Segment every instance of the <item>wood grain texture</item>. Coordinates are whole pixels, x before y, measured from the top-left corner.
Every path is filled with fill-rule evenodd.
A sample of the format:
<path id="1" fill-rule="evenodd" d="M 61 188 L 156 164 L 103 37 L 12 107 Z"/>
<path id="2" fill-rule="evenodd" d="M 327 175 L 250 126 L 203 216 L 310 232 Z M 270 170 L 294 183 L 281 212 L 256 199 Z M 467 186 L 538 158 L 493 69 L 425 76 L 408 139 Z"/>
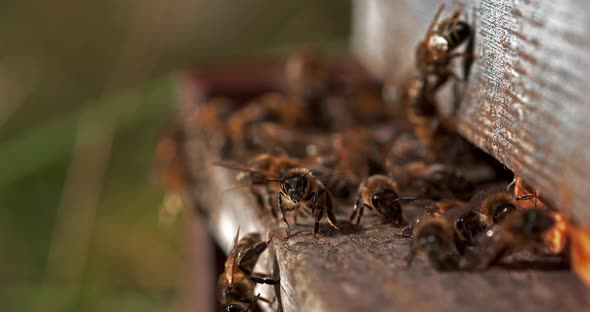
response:
<path id="1" fill-rule="evenodd" d="M 515 265 L 507 269 L 494 269 L 480 273 L 455 272 L 443 273 L 433 270 L 420 259 L 416 260 L 410 269 L 406 267 L 405 258 L 409 250 L 409 239 L 395 237 L 401 231 L 387 224 L 375 213 L 367 213 L 360 227 L 344 222 L 352 207 L 342 206 L 337 215 L 342 231 L 335 230 L 323 222 L 317 241 L 311 237 L 312 221 L 308 218 L 299 218 L 299 225 L 292 225 L 293 238 L 283 241 L 284 229 L 257 205 L 252 195 L 245 190 L 225 191 L 235 185 L 233 173 L 221 168 L 208 168 L 205 164 L 198 169 L 201 176 L 207 171 L 209 175 L 208 183 L 200 185 L 199 191 L 208 210 L 210 223 L 214 235 L 225 251 L 229 251 L 236 229 L 240 227 L 242 233 L 257 231 L 264 236 L 274 236 L 271 246 L 261 259 L 257 271 L 268 272 L 281 279 L 281 284 L 274 289 L 267 285 L 258 286 L 257 291 L 270 299 L 276 290 L 281 311 L 471 311 L 498 311 L 515 309 L 519 311 L 579 311 L 581 307 L 590 307 L 590 290 L 584 287 L 571 272 L 559 265 L 546 265 L 544 270 L 525 269 Z"/>
<path id="2" fill-rule="evenodd" d="M 186 142 L 191 174 L 195 183 L 192 197 L 208 214 L 209 226 L 224 251 L 229 251 L 238 226 L 242 233 L 259 232 L 265 237 L 275 236 L 269 248 L 260 259 L 256 271 L 269 273 L 281 279 L 280 286 L 259 285 L 255 291 L 268 298 L 277 297 L 276 304 L 273 308 L 262 306 L 267 311 L 380 311 L 496 311 L 503 310 L 534 311 L 578 311 L 590 306 L 590 290 L 584 287 L 570 271 L 554 263 L 545 264 L 542 270 L 532 270 L 530 266 L 514 264 L 506 268 L 496 268 L 482 273 L 455 272 L 441 273 L 432 269 L 419 257 L 409 269 L 406 265 L 405 258 L 409 251 L 409 240 L 395 236 L 401 231 L 385 223 L 379 215 L 369 212 L 365 215 L 360 226 L 352 225 L 346 221 L 352 207 L 342 205 L 336 212 L 340 231 L 332 229 L 324 219 L 317 240 L 311 238 L 312 222 L 309 218 L 299 218 L 299 224 L 291 227 L 293 238 L 283 241 L 284 228 L 259 206 L 247 187 L 230 190 L 237 185 L 234 172 L 211 165 L 221 149 L 211 139 L 204 140 L 201 133 L 187 119 L 184 123 L 188 138 Z M 199 99 L 198 93 L 185 86 L 183 100 L 185 112 L 190 112 L 192 104 Z"/>
<path id="3" fill-rule="evenodd" d="M 587 204 L 590 200 L 590 120 L 590 106 L 586 102 L 590 95 L 590 17 L 587 13 L 590 9 L 590 2 L 582 0 L 560 1 L 473 0 L 464 2 L 466 19 L 475 27 L 475 53 L 477 57 L 472 70 L 460 111 L 460 132 L 471 141 L 491 154 L 537 189 L 552 203 L 568 212 L 583 225 L 590 226 L 590 209 Z M 423 36 L 440 1 L 413 1 L 362 0 L 356 2 L 355 31 L 355 46 L 358 53 L 377 76 L 399 79 L 413 71 L 414 46 Z M 454 8 L 457 3 L 447 3 L 448 10 Z"/>

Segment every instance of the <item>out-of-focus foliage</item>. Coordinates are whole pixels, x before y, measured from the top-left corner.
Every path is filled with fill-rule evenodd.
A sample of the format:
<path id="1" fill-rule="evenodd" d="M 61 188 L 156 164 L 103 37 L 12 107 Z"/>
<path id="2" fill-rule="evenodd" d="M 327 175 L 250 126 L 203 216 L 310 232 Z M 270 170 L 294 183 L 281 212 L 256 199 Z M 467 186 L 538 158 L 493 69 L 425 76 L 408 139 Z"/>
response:
<path id="1" fill-rule="evenodd" d="M 56 123 L 34 125 L 17 141 L 5 141 L 0 144 L 2 159 L 2 172 L 10 172 L 0 179 L 0 297 L 2 311 L 103 311 L 107 310 L 130 311 L 163 311 L 174 305 L 178 297 L 179 282 L 183 267 L 182 223 L 166 227 L 161 226 L 158 221 L 158 208 L 161 202 L 161 192 L 151 177 L 153 148 L 159 134 L 166 125 L 173 99 L 170 79 L 160 79 L 128 94 L 94 104 L 112 111 L 121 111 L 121 107 L 135 109 L 121 112 L 115 127 L 112 152 L 103 180 L 95 216 L 90 224 L 88 244 L 85 257 L 76 254 L 68 255 L 82 262 L 83 272 L 79 279 L 70 280 L 61 278 L 60 270 L 69 271 L 68 267 L 50 269 L 58 272 L 50 273 L 48 254 L 52 245 L 63 243 L 54 241 L 58 218 L 69 218 L 56 214 L 62 202 L 64 186 L 73 155 L 80 115 L 85 112 L 72 112 Z M 64 245 L 75 241 L 76 237 L 65 240 Z M 10 155 L 17 157 L 10 161 Z"/>
<path id="2" fill-rule="evenodd" d="M 163 194 L 153 179 L 153 152 L 158 136 L 169 124 L 174 111 L 175 72 L 191 64 L 212 64 L 279 56 L 304 43 L 315 43 L 341 52 L 347 41 L 350 3 L 339 0 L 315 1 L 309 0 L 247 1 L 163 0 L 45 1 L 24 0 L 0 5 L 0 152 L 0 311 L 170 311 L 179 305 L 183 271 L 187 266 L 184 218 L 170 225 L 162 225 L 158 217 Z"/>

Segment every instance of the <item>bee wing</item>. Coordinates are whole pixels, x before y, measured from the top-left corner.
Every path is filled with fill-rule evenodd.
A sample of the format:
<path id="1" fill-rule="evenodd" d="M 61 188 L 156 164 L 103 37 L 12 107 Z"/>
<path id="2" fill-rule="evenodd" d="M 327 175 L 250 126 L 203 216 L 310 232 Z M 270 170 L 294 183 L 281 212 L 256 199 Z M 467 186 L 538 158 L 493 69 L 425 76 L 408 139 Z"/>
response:
<path id="1" fill-rule="evenodd" d="M 271 134 L 267 127 L 267 123 L 261 123 L 259 124 L 254 124 L 250 126 L 252 133 L 254 143 L 262 148 L 262 150 L 266 151 L 271 154 L 277 156 L 287 156 L 288 154 L 284 147 L 281 143 L 276 137 L 276 136 Z"/>
<path id="2" fill-rule="evenodd" d="M 213 161 L 213 165 L 239 171 L 255 173 L 267 176 L 269 175 L 269 173 L 263 170 L 258 169 L 253 167 L 241 164 L 235 161 L 219 160 L 217 161 Z"/>
<path id="3" fill-rule="evenodd" d="M 434 214 L 442 212 L 437 202 L 437 201 L 425 199 L 418 199 L 410 202 L 409 205 L 415 208 L 420 209 L 424 212 L 428 213 L 429 214 Z"/>
<path id="4" fill-rule="evenodd" d="M 473 211 L 473 209 L 471 205 L 465 204 L 467 205 L 464 205 L 454 206 L 445 211 L 442 215 L 442 216 L 448 220 L 454 221 L 459 219 L 459 218 L 463 217 L 472 211 Z"/>
<path id="5" fill-rule="evenodd" d="M 425 215 L 434 215 L 440 213 L 440 209 L 436 201 L 424 199 L 417 199 L 419 200 L 414 200 L 402 206 L 402 212 L 405 220 L 411 223 Z"/>
<path id="6" fill-rule="evenodd" d="M 502 186 L 494 186 L 496 187 L 491 187 L 485 190 L 483 190 L 477 193 L 469 200 L 469 204 L 472 208 L 473 209 L 481 213 L 484 213 L 481 209 L 482 206 L 485 200 L 493 194 L 495 194 L 499 192 L 505 192 L 506 187 Z"/>
<path id="7" fill-rule="evenodd" d="M 230 270 L 228 278 L 228 285 L 233 285 L 233 277 L 234 269 L 238 257 L 235 253 L 237 252 L 236 248 L 238 244 L 239 234 L 240 230 L 239 226 L 235 237 L 234 240 L 232 248 L 227 258 L 231 257 L 233 258 L 230 266 Z"/>

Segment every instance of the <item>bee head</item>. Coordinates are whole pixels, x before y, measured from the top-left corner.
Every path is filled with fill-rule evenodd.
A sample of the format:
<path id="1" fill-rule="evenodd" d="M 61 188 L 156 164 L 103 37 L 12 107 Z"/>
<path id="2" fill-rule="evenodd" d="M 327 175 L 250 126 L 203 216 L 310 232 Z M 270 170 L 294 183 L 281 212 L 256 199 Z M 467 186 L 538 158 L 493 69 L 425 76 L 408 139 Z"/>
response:
<path id="1" fill-rule="evenodd" d="M 480 233 L 484 231 L 486 227 L 485 223 L 481 221 L 481 220 L 477 213 L 472 211 L 466 215 L 456 220 L 455 225 L 455 229 L 460 236 L 469 241 L 472 242 L 475 237 Z"/>
<path id="2" fill-rule="evenodd" d="M 309 184 L 306 176 L 309 171 L 308 171 L 302 175 L 298 174 L 293 176 L 290 176 L 282 180 L 281 185 L 281 189 L 283 193 L 289 197 L 292 201 L 296 203 L 300 201 L 304 194 L 305 194 Z"/>

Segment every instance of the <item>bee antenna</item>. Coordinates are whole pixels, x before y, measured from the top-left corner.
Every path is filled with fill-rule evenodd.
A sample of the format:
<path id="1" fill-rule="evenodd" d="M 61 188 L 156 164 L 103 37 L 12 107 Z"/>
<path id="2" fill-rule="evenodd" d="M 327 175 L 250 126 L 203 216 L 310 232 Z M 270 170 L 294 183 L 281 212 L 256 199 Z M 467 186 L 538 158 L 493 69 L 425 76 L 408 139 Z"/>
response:
<path id="1" fill-rule="evenodd" d="M 268 182 L 272 182 L 281 183 L 284 181 L 280 179 L 267 179 L 263 181 Z"/>
<path id="2" fill-rule="evenodd" d="M 437 23 L 445 7 L 445 4 L 441 4 L 441 5 L 435 14 L 431 23 L 429 26 L 427 33 L 426 38 L 430 38 L 432 36 L 432 32 L 433 33 Z"/>
<path id="3" fill-rule="evenodd" d="M 245 187 L 248 187 L 252 185 L 239 185 L 232 187 L 229 188 L 223 191 L 222 193 L 230 192 L 231 191 Z"/>
<path id="4" fill-rule="evenodd" d="M 234 268 L 236 260 L 236 257 L 234 257 L 234 258 L 231 265 L 231 273 L 229 279 L 229 287 L 232 287 L 233 285 L 233 276 Z M 238 243 L 240 228 L 240 226 L 238 226 L 237 232 L 235 237 L 232 249 L 236 247 Z"/>
<path id="5" fill-rule="evenodd" d="M 409 200 L 416 200 L 420 198 L 416 197 L 399 197 L 395 199 L 394 200 L 394 201 Z"/>

